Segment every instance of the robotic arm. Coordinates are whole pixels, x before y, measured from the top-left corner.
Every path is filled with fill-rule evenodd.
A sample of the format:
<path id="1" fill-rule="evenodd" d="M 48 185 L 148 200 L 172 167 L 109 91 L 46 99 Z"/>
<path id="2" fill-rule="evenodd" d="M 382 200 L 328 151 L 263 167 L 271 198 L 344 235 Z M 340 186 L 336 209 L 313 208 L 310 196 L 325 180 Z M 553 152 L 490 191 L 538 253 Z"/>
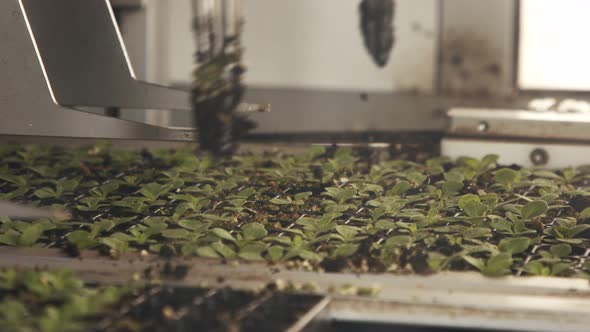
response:
<path id="1" fill-rule="evenodd" d="M 193 77 L 193 109 L 199 133 L 199 141 L 201 148 L 218 155 L 230 154 L 235 151 L 239 137 L 249 130 L 254 128 L 254 124 L 236 111 L 245 90 L 243 83 L 243 75 L 245 69 L 241 62 L 242 56 L 241 35 L 243 22 L 241 0 L 192 0 L 194 36 L 197 47 L 196 60 L 197 65 Z M 377 66 L 383 67 L 387 64 L 395 41 L 393 23 L 395 7 L 394 0 L 362 0 L 359 9 L 361 30 L 365 46 Z"/>

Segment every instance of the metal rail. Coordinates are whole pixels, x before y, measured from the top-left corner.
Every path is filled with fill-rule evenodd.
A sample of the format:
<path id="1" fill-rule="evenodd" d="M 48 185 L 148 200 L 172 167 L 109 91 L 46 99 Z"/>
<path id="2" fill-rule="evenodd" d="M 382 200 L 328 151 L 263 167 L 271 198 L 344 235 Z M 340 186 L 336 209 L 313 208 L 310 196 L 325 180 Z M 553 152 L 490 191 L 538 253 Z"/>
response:
<path id="1" fill-rule="evenodd" d="M 476 273 L 442 273 L 430 276 L 410 276 L 386 274 L 340 274 L 291 271 L 281 266 L 269 266 L 265 263 L 243 262 L 225 264 L 215 260 L 193 258 L 164 260 L 154 257 L 145 258 L 138 255 L 124 255 L 118 262 L 91 252 L 81 254 L 81 259 L 67 258 L 57 250 L 39 249 L 5 249 L 0 252 L 0 267 L 38 268 L 50 266 L 54 269 L 70 269 L 78 276 L 90 282 L 109 283 L 124 283 L 134 274 L 142 275 L 146 269 L 151 268 L 156 271 L 166 263 L 188 265 L 189 272 L 184 280 L 171 279 L 161 276 L 163 284 L 169 286 L 223 288 L 229 286 L 236 289 L 256 290 L 278 279 L 298 285 L 314 284 L 320 294 L 331 294 L 332 300 L 328 307 L 330 319 L 339 320 L 475 328 L 489 328 L 514 331 L 586 331 L 590 320 L 590 286 L 586 280 L 542 277 L 524 277 L 486 278 Z M 381 290 L 375 297 L 341 296 L 338 289 L 356 287 L 375 287 Z"/>

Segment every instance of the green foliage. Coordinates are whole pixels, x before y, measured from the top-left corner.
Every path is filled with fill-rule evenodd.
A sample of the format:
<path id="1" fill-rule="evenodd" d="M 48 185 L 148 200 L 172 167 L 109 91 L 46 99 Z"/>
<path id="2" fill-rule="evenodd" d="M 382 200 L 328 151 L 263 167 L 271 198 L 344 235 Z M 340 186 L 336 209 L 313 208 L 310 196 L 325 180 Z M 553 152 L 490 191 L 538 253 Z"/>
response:
<path id="1" fill-rule="evenodd" d="M 119 151 L 103 143 L 87 149 L 53 149 L 50 154 L 39 147 L 0 147 L 0 200 L 10 200 L 44 206 L 58 203 L 72 212 L 73 220 L 65 222 L 45 220 L 28 223 L 1 219 L 0 244 L 11 246 L 73 246 L 81 250 L 98 249 L 115 257 L 123 253 L 144 250 L 157 254 L 272 261 L 317 268 L 326 260 L 353 272 L 413 272 L 478 270 L 487 275 L 496 276 L 522 271 L 526 274 L 569 276 L 590 272 L 579 265 L 574 256 L 589 249 L 590 210 L 588 206 L 590 167 L 549 170 L 501 167 L 495 154 L 480 159 L 460 158 L 456 161 L 440 157 L 418 162 L 391 158 L 384 152 L 374 153 L 370 160 L 353 149 L 334 149 L 315 146 L 306 153 L 291 156 L 282 153 L 246 154 L 224 158 L 195 155 L 191 147 L 153 152 Z M 51 314 L 47 324 L 51 325 L 60 315 Z M 16 306 L 10 315 L 19 316 L 23 311 Z"/>
<path id="2" fill-rule="evenodd" d="M 298 220 L 297 224 L 302 226 L 305 231 L 311 236 L 316 236 L 330 231 L 334 229 L 338 225 L 336 219 L 341 215 L 338 213 L 327 213 L 321 217 L 313 218 L 309 217 L 305 217 Z"/>
<path id="3" fill-rule="evenodd" d="M 106 183 L 90 190 L 91 197 L 100 199 L 101 200 L 106 200 L 110 194 L 115 192 L 119 189 L 120 185 L 121 184 L 117 181 L 110 181 Z"/>
<path id="4" fill-rule="evenodd" d="M 55 187 L 45 187 L 34 191 L 34 195 L 41 199 L 61 199 L 64 194 L 73 192 L 77 188 L 79 184 L 79 180 L 75 179 L 69 180 L 61 180 L 56 182 Z"/>
<path id="5" fill-rule="evenodd" d="M 442 188 L 443 193 L 449 196 L 455 196 L 460 193 L 460 192 L 464 187 L 464 186 L 463 182 L 458 181 L 454 181 L 450 180 L 452 181 L 447 181 L 443 183 Z"/>
<path id="6" fill-rule="evenodd" d="M 502 185 L 504 189 L 511 192 L 515 184 L 519 181 L 520 177 L 520 173 L 512 169 L 507 168 L 503 168 L 495 172 L 495 180 L 498 184 Z"/>
<path id="7" fill-rule="evenodd" d="M 513 261 L 510 253 L 499 253 L 499 254 L 492 256 L 487 261 L 469 256 L 464 256 L 463 258 L 466 262 L 470 264 L 482 272 L 483 275 L 494 277 L 502 276 L 510 273 L 510 268 L 512 265 Z"/>
<path id="8" fill-rule="evenodd" d="M 56 226 L 48 220 L 42 220 L 32 223 L 18 221 L 14 221 L 7 219 L 0 219 L 1 224 L 0 229 L 0 244 L 11 246 L 17 246 L 28 247 L 36 245 L 45 232 L 56 228 Z"/>
<path id="9" fill-rule="evenodd" d="M 66 271 L 45 272 L 6 270 L 1 270 L 0 275 L 0 290 L 6 294 L 0 301 L 0 325 L 4 331 L 41 331 L 45 332 L 78 331 L 87 329 L 92 327 L 92 319 L 102 313 L 106 312 L 126 295 L 133 291 L 132 287 L 127 286 L 92 288 L 86 286 L 79 280 L 73 277 L 71 273 Z"/>
<path id="10" fill-rule="evenodd" d="M 267 236 L 269 234 L 268 233 L 263 225 L 259 223 L 249 223 L 251 224 L 247 224 L 242 227 L 242 232 L 244 239 L 249 240 L 259 240 Z"/>
<path id="11" fill-rule="evenodd" d="M 481 202 L 481 198 L 479 196 L 471 194 L 460 197 L 458 202 L 458 206 L 464 211 L 467 216 L 475 218 L 480 217 L 484 217 L 488 211 L 489 207 Z"/>
<path id="12" fill-rule="evenodd" d="M 225 240 L 233 242 L 235 242 L 235 238 L 228 232 L 226 230 L 219 228 L 214 228 L 212 231 L 213 234 L 219 238 Z"/>
<path id="13" fill-rule="evenodd" d="M 150 207 L 147 203 L 148 203 L 147 199 L 142 197 L 126 197 L 118 201 L 112 203 L 113 206 L 125 208 L 132 212 L 139 214 L 144 214 L 148 212 Z M 164 202 L 153 201 L 152 204 L 160 204 Z"/>
<path id="14" fill-rule="evenodd" d="M 558 276 L 566 274 L 569 269 L 573 267 L 571 264 L 563 262 L 550 263 L 546 262 L 538 261 L 531 261 L 525 265 L 524 270 L 527 274 L 539 276 Z"/>
<path id="15" fill-rule="evenodd" d="M 401 180 L 403 181 L 401 181 L 397 182 L 387 193 L 388 196 L 397 196 L 402 195 L 412 188 L 413 188 L 413 186 L 410 182 Z"/>
<path id="16" fill-rule="evenodd" d="M 140 187 L 139 193 L 145 197 L 147 201 L 151 203 L 156 201 L 162 196 L 168 193 L 175 186 L 171 183 L 167 184 L 161 184 L 153 182 Z"/>
<path id="17" fill-rule="evenodd" d="M 328 187 L 330 188 L 326 188 L 326 192 L 323 194 L 332 198 L 333 198 L 336 204 L 343 204 L 355 197 L 357 193 L 357 190 L 353 188 L 344 188 Z"/>
<path id="18" fill-rule="evenodd" d="M 506 238 L 501 240 L 498 247 L 502 252 L 513 254 L 518 254 L 526 251 L 531 244 L 531 239 L 523 237 L 518 238 Z"/>
<path id="19" fill-rule="evenodd" d="M 182 217 L 189 211 L 197 213 L 203 210 L 207 206 L 211 203 L 211 200 L 205 197 L 201 197 L 188 194 L 182 195 L 171 195 L 170 198 L 176 200 L 183 201 L 177 207 L 172 217 L 174 220 L 178 220 Z"/>
<path id="20" fill-rule="evenodd" d="M 586 208 L 580 213 L 578 219 L 581 221 L 586 221 L 590 219 L 590 208 Z"/>
<path id="21" fill-rule="evenodd" d="M 558 241 L 565 243 L 574 244 L 581 244 L 588 241 L 587 238 L 579 238 L 579 235 L 586 231 L 590 228 L 590 224 L 576 224 L 575 220 L 560 219 L 557 221 L 557 225 L 550 227 L 545 230 L 545 234 L 552 236 Z"/>
<path id="22" fill-rule="evenodd" d="M 523 219 L 528 220 L 536 218 L 546 213 L 548 209 L 548 205 L 546 202 L 542 200 L 537 200 L 539 201 L 533 201 L 528 203 L 523 207 L 521 211 L 522 217 Z"/>
<path id="23" fill-rule="evenodd" d="M 298 194 L 297 194 L 293 197 L 295 198 L 287 197 L 286 199 L 274 198 L 269 200 L 270 203 L 278 205 L 292 205 L 299 206 L 304 205 L 306 200 L 314 193 L 310 192 L 303 192 Z"/>

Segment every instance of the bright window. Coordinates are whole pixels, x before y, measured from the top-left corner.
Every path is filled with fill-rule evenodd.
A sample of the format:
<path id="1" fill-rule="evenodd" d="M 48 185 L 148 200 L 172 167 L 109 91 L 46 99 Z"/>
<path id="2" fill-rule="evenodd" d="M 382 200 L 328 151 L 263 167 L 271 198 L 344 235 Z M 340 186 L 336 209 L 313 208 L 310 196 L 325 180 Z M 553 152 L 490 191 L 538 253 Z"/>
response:
<path id="1" fill-rule="evenodd" d="M 588 17 L 590 10 L 590 1 L 586 0 L 521 0 L 520 21 L 520 48 L 518 80 L 520 89 L 529 90 L 555 90 L 590 91 L 590 21 Z"/>

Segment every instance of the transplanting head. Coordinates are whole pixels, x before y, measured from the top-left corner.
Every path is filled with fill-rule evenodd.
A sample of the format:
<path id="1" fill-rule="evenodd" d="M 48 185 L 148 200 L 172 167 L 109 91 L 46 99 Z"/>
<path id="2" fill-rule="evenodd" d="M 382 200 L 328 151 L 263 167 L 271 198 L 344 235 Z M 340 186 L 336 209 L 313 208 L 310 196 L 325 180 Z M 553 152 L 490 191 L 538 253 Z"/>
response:
<path id="1" fill-rule="evenodd" d="M 234 152 L 239 138 L 253 127 L 253 123 L 237 112 L 240 103 L 245 90 L 243 83 L 243 75 L 245 68 L 242 64 L 241 29 L 242 23 L 241 0 L 192 0 L 193 6 L 193 25 L 197 48 L 193 87 L 193 98 L 192 102 L 195 115 L 196 124 L 199 130 L 199 144 L 202 149 L 218 155 L 230 154 Z"/>

